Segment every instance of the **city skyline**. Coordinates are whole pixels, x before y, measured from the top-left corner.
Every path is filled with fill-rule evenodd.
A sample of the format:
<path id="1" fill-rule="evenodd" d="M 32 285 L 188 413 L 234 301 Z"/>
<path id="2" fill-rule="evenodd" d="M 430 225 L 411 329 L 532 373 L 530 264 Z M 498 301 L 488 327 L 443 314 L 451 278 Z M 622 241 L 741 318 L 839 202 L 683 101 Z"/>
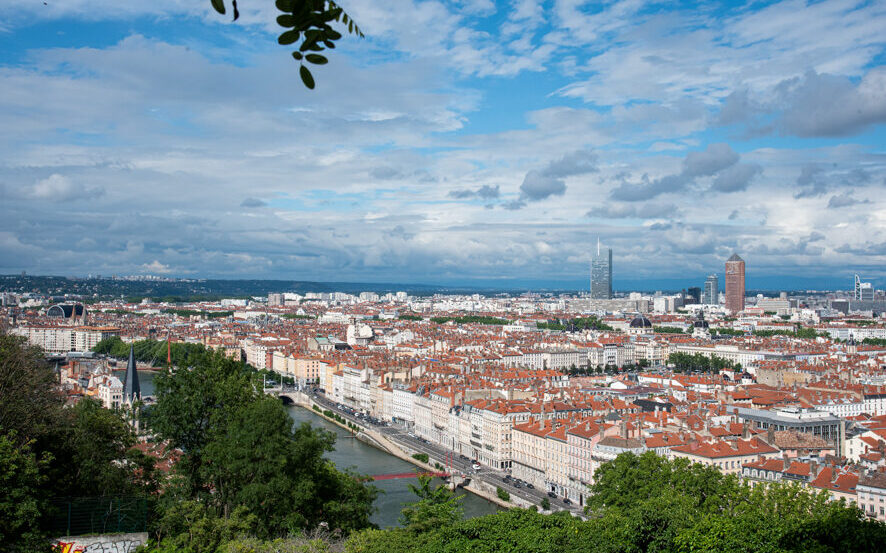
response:
<path id="1" fill-rule="evenodd" d="M 707 4 L 703 7 L 612 3 L 591 14 L 569 2 L 449 3 L 399 1 L 392 5 L 356 0 L 345 6 L 367 35 L 365 41 L 346 36 L 324 67 L 316 69 L 317 90 L 304 90 L 289 51 L 276 44 L 273 3 L 248 3 L 235 25 L 203 3 L 62 3 L 14 1 L 0 25 L 0 124 L 5 130 L 0 157 L 0 273 L 151 274 L 201 277 L 454 283 L 550 283 L 585 288 L 589 244 L 598 237 L 618 254 L 615 290 L 674 282 L 697 286 L 733 251 L 741 251 L 760 283 L 794 275 L 766 288 L 833 287 L 856 273 L 880 283 L 886 261 L 884 205 L 886 118 L 883 57 L 886 10 L 882 3 L 778 2 L 765 5 Z"/>

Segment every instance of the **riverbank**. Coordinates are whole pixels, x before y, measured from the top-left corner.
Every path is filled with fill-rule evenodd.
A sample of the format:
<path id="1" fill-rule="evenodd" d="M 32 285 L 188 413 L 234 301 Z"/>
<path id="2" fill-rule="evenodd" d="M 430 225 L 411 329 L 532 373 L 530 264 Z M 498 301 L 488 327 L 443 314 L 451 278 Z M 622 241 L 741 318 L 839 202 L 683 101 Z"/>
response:
<path id="1" fill-rule="evenodd" d="M 351 469 L 355 474 L 376 476 L 425 472 L 425 468 L 401 457 L 396 456 L 368 441 L 356 439 L 353 432 L 321 415 L 312 409 L 301 406 L 292 405 L 287 407 L 290 416 L 297 424 L 305 422 L 333 433 L 337 436 L 334 450 L 328 452 L 323 456 L 332 461 L 341 470 Z M 401 512 L 405 505 L 415 502 L 416 498 L 409 486 L 418 484 L 417 477 L 380 478 L 370 483 L 381 492 L 374 503 L 375 511 L 371 518 L 372 522 L 382 528 L 399 526 Z M 478 494 L 459 488 L 455 492 L 459 497 L 466 519 L 495 513 L 504 510 L 496 503 L 491 502 Z M 442 480 L 434 478 L 434 486 L 442 484 Z"/>
<path id="2" fill-rule="evenodd" d="M 353 429 L 324 413 L 328 408 L 316 402 L 309 396 L 300 392 L 285 394 L 292 400 L 294 404 L 355 435 L 355 439 L 361 439 L 365 443 L 382 451 L 429 472 L 440 472 L 434 463 L 445 466 L 447 460 L 434 458 L 429 455 L 429 462 L 425 463 L 411 456 L 419 452 L 409 450 L 375 430 L 350 419 L 346 419 L 360 430 L 355 433 Z M 472 476 L 470 483 L 461 488 L 502 508 L 529 507 L 533 504 L 511 496 L 511 501 L 503 501 L 497 494 L 497 487 Z M 321 410 L 314 409 L 315 406 Z"/>

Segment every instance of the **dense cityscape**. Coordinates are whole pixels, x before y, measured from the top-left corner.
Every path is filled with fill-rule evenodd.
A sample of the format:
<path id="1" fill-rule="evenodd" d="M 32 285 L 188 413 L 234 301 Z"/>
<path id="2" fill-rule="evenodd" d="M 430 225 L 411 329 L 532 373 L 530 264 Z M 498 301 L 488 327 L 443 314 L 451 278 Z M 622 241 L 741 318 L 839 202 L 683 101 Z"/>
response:
<path id="1" fill-rule="evenodd" d="M 549 496 L 551 509 L 582 513 L 598 467 L 622 453 L 652 452 L 668 459 L 684 458 L 738 476 L 745 482 L 792 481 L 855 504 L 870 518 L 886 521 L 886 303 L 884 293 L 856 276 L 847 290 L 828 293 L 745 297 L 745 262 L 735 253 L 725 263 L 725 291 L 721 293 L 716 273 L 697 286 L 675 294 L 613 294 L 612 249 L 598 249 L 590 270 L 589 294 L 451 295 L 412 296 L 407 293 L 275 292 L 263 297 L 171 304 L 144 298 L 135 303 L 97 298 L 84 305 L 81 297 L 51 298 L 41 293 L 1 293 L 9 330 L 54 357 L 68 400 L 94 395 L 110 410 L 153 397 L 140 395 L 135 362 L 140 370 L 167 366 L 174 344 L 199 344 L 219 351 L 265 374 L 265 388 L 280 395 L 307 393 L 316 403 L 346 417 L 404 457 L 424 454 L 426 463 L 473 480 L 467 489 L 492 497 L 503 484 L 511 490 L 509 504 L 530 506 Z M 124 376 L 112 354 L 114 340 L 123 344 L 160 343 L 160 355 L 132 360 Z"/>
<path id="2" fill-rule="evenodd" d="M 868 553 L 886 549 L 886 1 L 853 0 L 660 2 L 644 0 L 156 0 L 151 2 L 12 0 L 0 3 L 0 376 L 0 544 L 13 553 Z"/>

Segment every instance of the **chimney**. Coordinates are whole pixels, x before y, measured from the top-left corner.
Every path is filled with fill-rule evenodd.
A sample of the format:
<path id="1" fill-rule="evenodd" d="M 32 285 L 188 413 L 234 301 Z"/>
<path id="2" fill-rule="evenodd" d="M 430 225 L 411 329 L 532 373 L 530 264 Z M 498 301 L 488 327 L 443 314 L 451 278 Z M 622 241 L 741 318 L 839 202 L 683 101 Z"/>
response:
<path id="1" fill-rule="evenodd" d="M 775 431 L 774 426 L 770 424 L 768 428 L 767 429 L 767 441 L 770 445 L 774 445 L 775 441 Z"/>

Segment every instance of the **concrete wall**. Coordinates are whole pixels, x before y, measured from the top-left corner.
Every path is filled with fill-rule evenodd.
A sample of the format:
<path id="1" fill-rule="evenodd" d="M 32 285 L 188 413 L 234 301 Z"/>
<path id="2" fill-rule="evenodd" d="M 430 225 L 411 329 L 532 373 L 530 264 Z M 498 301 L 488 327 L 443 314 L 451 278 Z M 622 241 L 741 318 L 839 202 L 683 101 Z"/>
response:
<path id="1" fill-rule="evenodd" d="M 146 544 L 148 537 L 148 533 L 128 533 L 124 534 L 109 534 L 89 536 L 73 536 L 63 537 L 53 540 L 57 553 L 133 553 L 140 546 Z"/>

